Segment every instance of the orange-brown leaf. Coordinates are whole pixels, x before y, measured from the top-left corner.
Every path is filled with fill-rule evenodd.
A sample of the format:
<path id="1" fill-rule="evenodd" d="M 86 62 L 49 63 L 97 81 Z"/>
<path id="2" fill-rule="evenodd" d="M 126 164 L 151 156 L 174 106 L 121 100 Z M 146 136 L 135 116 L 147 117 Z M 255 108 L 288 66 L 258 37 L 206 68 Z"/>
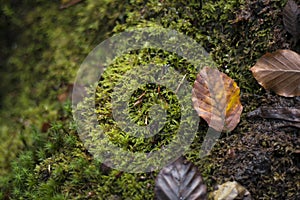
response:
<path id="1" fill-rule="evenodd" d="M 300 55 L 290 50 L 278 50 L 274 53 L 268 53 L 261 57 L 254 66 L 250 69 L 258 83 L 264 87 L 265 89 L 274 91 L 276 94 L 281 95 L 287 97 L 300 96 Z"/>
<path id="2" fill-rule="evenodd" d="M 240 90 L 236 83 L 229 77 L 225 74 L 215 69 L 208 67 L 204 67 L 198 75 L 193 87 L 192 96 L 193 105 L 199 116 L 203 118 L 208 124 L 211 127 L 218 131 L 232 131 L 240 121 L 240 116 L 243 108 L 240 102 Z"/>

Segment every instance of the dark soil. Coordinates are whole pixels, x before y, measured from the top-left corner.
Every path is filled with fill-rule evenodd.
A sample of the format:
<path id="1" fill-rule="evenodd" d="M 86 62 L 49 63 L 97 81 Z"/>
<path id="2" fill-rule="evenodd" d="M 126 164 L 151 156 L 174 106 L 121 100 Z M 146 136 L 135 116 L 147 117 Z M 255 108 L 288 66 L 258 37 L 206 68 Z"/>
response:
<path id="1" fill-rule="evenodd" d="M 244 130 L 242 134 L 235 134 L 227 137 L 223 137 L 220 141 L 221 148 L 213 152 L 212 157 L 219 167 L 214 169 L 213 178 L 217 183 L 236 180 L 248 189 L 255 199 L 300 199 L 300 147 L 299 128 L 291 126 L 281 126 L 287 123 L 285 120 L 271 119 L 264 119 L 257 117 L 253 118 L 247 118 L 246 131 Z M 262 96 L 250 95 L 245 95 L 242 97 L 244 105 L 248 105 L 253 102 L 261 106 L 268 106 L 272 108 L 283 107 L 289 107 L 300 108 L 300 98 L 288 98 L 280 97 L 276 95 L 268 93 Z"/>

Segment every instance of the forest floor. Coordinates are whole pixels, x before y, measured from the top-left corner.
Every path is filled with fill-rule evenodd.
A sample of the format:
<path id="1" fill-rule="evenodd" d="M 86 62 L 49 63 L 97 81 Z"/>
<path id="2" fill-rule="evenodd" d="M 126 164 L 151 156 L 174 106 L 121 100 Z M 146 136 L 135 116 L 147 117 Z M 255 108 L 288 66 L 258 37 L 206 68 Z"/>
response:
<path id="1" fill-rule="evenodd" d="M 269 119 L 248 115 L 254 110 L 261 107 L 273 108 L 274 112 L 282 107 L 300 108 L 300 97 L 284 98 L 264 89 L 257 83 L 249 69 L 267 52 L 273 52 L 279 49 L 291 49 L 299 53 L 299 44 L 292 45 L 292 37 L 284 28 L 282 18 L 282 10 L 287 1 L 250 0 L 194 1 L 128 1 L 121 3 L 114 1 L 99 2 L 90 0 L 83 1 L 61 10 L 58 1 L 50 2 L 42 0 L 37 2 L 30 1 L 35 8 L 23 2 L 15 1 L 3 3 L 0 28 L 7 31 L 1 32 L 0 44 L 4 46 L 0 53 L 1 75 L 0 93 L 1 97 L 0 146 L 0 199 L 153 199 L 156 172 L 136 174 L 124 173 L 107 167 L 93 157 L 80 139 L 73 117 L 70 97 L 78 68 L 90 51 L 102 41 L 112 35 L 134 27 L 145 27 L 157 25 L 179 31 L 199 42 L 212 57 L 217 64 L 218 69 L 233 79 L 241 89 L 241 101 L 244 108 L 239 125 L 231 132 L 223 132 L 217 143 L 210 154 L 204 158 L 199 157 L 201 142 L 208 127 L 202 120 L 199 125 L 199 131 L 185 156 L 198 167 L 210 192 L 218 184 L 235 180 L 244 186 L 251 194 L 254 199 L 300 199 L 300 146 L 299 127 L 280 119 Z M 105 90 L 99 92 L 99 96 L 108 94 L 113 83 L 113 79 L 121 74 L 131 58 L 131 55 L 118 61 L 115 66 L 118 71 L 113 70 L 103 81 L 108 84 L 103 86 Z M 152 51 L 136 52 L 138 58 L 158 58 L 154 61 L 164 65 L 167 59 L 180 67 L 185 68 L 185 61 L 164 52 L 158 52 L 159 56 L 149 56 Z M 139 144 L 123 139 L 116 134 L 115 138 L 129 147 L 139 148 Z M 108 133 L 116 131 L 108 116 Z M 109 116 L 110 107 L 104 107 L 101 111 Z"/>

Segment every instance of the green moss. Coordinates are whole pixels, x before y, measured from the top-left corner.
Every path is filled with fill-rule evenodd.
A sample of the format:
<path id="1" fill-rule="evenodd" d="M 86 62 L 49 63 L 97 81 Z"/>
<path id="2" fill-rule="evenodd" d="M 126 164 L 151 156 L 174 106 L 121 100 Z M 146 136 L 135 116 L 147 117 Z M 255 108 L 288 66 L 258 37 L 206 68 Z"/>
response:
<path id="1" fill-rule="evenodd" d="M 52 127 L 46 136 L 42 138 L 35 138 L 40 141 L 31 149 L 22 153 L 18 159 L 13 164 L 13 174 L 12 180 L 7 187 L 2 190 L 3 195 L 7 194 L 14 199 L 38 199 L 42 197 L 51 199 L 55 198 L 60 199 L 84 199 L 89 197 L 91 199 L 107 199 L 118 196 L 130 199 L 134 196 L 134 199 L 151 199 L 153 196 L 152 190 L 153 182 L 150 178 L 149 174 L 136 174 L 120 173 L 119 171 L 107 169 L 95 160 L 91 156 L 82 145 L 73 128 L 72 121 L 67 120 L 62 124 L 60 122 Z M 123 187 L 126 185 L 130 187 Z"/>
<path id="2" fill-rule="evenodd" d="M 58 96 L 66 91 L 69 85 L 73 83 L 78 69 L 85 56 L 89 53 L 95 45 L 107 37 L 117 20 L 122 20 L 121 17 L 125 4 L 120 4 L 108 1 L 102 2 L 87 1 L 77 6 L 64 10 L 59 10 L 59 2 L 39 1 L 29 1 L 15 2 L 3 1 L 3 5 L 1 15 L 1 25 L 7 23 L 7 28 L 3 34 L 7 37 L 1 38 L 1 43 L 5 44 L 3 50 L 5 57 L 1 58 L 1 86 L 1 108 L 0 112 L 1 118 L 6 119 L 0 121 L 1 126 L 0 133 L 3 142 L 1 142 L 1 157 L 0 168 L 2 169 L 0 173 L 4 173 L 8 166 L 9 161 L 13 159 L 18 149 L 22 149 L 26 144 L 22 143 L 22 138 L 30 138 L 30 131 L 32 126 L 39 128 L 46 123 L 51 123 L 60 113 L 57 112 L 60 106 L 58 100 Z M 30 144 L 33 141 L 27 140 L 26 143 Z M 106 23 L 98 23 L 104 21 Z"/>

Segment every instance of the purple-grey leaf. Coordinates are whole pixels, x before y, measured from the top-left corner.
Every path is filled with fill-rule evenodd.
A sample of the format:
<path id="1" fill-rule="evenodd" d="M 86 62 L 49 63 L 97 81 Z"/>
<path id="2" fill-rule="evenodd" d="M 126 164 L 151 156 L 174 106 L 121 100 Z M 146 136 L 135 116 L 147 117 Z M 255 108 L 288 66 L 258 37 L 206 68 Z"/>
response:
<path id="1" fill-rule="evenodd" d="M 178 160 L 162 169 L 156 179 L 155 188 L 155 195 L 158 200 L 206 200 L 207 198 L 206 186 L 203 182 L 202 178 L 198 170 L 192 163 L 187 161 L 181 156 Z"/>
<path id="2" fill-rule="evenodd" d="M 289 0 L 284 8 L 283 13 L 283 21 L 285 29 L 293 36 L 295 41 L 297 42 L 300 38 L 300 9 L 294 0 Z"/>
<path id="3" fill-rule="evenodd" d="M 280 119 L 286 121 L 295 122 L 300 123 L 300 109 L 295 108 L 283 107 L 278 108 L 270 107 L 261 107 L 257 109 L 249 113 L 248 112 L 248 117 L 257 117 L 273 119 Z"/>

